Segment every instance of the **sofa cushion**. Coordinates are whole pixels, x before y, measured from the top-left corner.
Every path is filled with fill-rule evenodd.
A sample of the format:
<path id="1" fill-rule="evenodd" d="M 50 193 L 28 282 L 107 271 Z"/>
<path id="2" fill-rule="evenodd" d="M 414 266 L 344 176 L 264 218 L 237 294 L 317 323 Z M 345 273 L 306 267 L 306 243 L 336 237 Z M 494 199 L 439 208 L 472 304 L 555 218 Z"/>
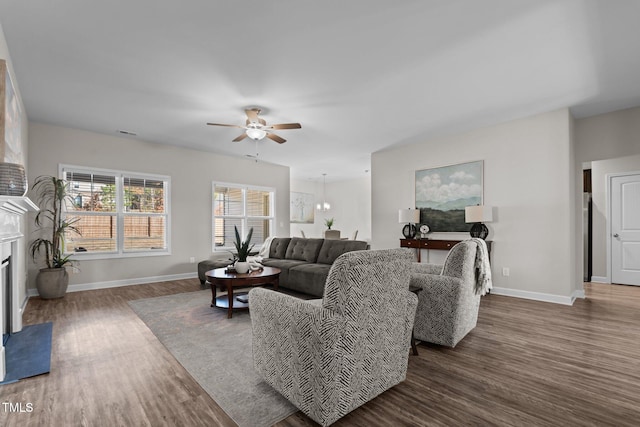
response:
<path id="1" fill-rule="evenodd" d="M 323 239 L 298 238 L 294 237 L 289 243 L 286 253 L 285 258 L 288 259 L 305 261 L 311 263 L 315 263 L 317 259 L 320 249 L 324 241 Z"/>
<path id="2" fill-rule="evenodd" d="M 363 241 L 345 240 L 337 240 L 325 239 L 323 243 L 317 258 L 317 263 L 327 264 L 331 265 L 337 258 L 339 256 L 347 252 L 367 249 L 367 242 Z"/>
<path id="3" fill-rule="evenodd" d="M 323 296 L 327 276 L 328 275 L 332 265 L 314 263 L 312 264 L 304 264 L 290 268 L 288 280 L 292 283 L 295 283 L 295 290 L 301 292 L 319 297 Z"/>
<path id="4" fill-rule="evenodd" d="M 292 238 L 274 238 L 270 245 L 268 258 L 273 258 L 284 259 L 286 254 L 287 248 Z"/>
<path id="5" fill-rule="evenodd" d="M 267 258 L 262 260 L 262 265 L 266 266 L 279 268 L 281 269 L 281 273 L 279 277 L 279 285 L 286 287 L 291 283 L 289 276 L 290 270 L 292 268 L 299 265 L 305 264 L 305 261 L 271 258 Z"/>

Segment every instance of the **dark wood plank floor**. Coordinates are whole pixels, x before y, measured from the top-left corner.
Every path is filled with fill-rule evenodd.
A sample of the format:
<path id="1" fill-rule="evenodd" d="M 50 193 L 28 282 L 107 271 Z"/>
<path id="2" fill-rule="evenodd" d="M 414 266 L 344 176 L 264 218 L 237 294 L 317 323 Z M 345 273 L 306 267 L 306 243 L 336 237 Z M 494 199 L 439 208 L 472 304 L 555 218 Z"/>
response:
<path id="1" fill-rule="evenodd" d="M 492 295 L 483 298 L 477 327 L 453 349 L 424 344 L 419 345 L 420 356 L 410 356 L 407 380 L 343 418 L 335 426 L 440 426 L 463 425 L 534 426 L 640 426 L 640 287 L 586 284 L 587 300 L 577 300 L 572 307 Z M 51 373 L 0 387 L 0 426 L 174 426 L 231 426 L 235 425 L 171 355 L 130 309 L 126 301 L 202 289 L 197 279 L 67 294 L 64 299 L 48 301 L 32 298 L 25 313 L 24 324 L 54 321 L 54 335 Z M 281 426 L 311 426 L 316 424 L 298 412 L 276 425 Z M 34 405 L 31 412 L 10 412 L 4 402 Z"/>

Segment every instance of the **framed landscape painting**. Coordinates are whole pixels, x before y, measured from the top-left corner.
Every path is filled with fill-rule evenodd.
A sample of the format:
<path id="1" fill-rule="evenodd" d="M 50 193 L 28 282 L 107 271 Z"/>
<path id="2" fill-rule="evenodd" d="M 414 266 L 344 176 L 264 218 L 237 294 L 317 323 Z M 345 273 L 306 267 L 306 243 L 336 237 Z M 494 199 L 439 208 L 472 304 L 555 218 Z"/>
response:
<path id="1" fill-rule="evenodd" d="M 483 192 L 483 161 L 472 162 L 416 171 L 415 176 L 415 196 L 416 208 L 420 209 L 420 223 L 428 225 L 431 232 L 468 232 L 473 224 L 465 224 L 465 207 L 482 204 Z"/>
<path id="2" fill-rule="evenodd" d="M 314 196 L 313 194 L 297 192 L 291 192 L 290 201 L 290 223 L 314 223 Z"/>

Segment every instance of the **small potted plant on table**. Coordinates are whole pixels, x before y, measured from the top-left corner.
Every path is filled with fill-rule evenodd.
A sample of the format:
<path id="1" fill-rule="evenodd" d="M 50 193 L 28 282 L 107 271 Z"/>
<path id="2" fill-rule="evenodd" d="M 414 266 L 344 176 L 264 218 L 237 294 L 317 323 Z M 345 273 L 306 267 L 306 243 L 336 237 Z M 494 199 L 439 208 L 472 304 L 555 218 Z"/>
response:
<path id="1" fill-rule="evenodd" d="M 250 228 L 246 241 L 242 241 L 238 230 L 236 226 L 234 226 L 236 240 L 234 243 L 237 253 L 237 260 L 235 264 L 235 269 L 237 273 L 243 274 L 249 272 L 249 263 L 247 262 L 247 258 L 254 246 L 254 245 L 249 246 L 251 239 L 253 231 L 253 227 Z"/>
<path id="2" fill-rule="evenodd" d="M 329 219 L 325 219 L 325 225 L 326 225 L 328 230 L 330 230 L 334 223 L 334 218 L 327 218 Z"/>

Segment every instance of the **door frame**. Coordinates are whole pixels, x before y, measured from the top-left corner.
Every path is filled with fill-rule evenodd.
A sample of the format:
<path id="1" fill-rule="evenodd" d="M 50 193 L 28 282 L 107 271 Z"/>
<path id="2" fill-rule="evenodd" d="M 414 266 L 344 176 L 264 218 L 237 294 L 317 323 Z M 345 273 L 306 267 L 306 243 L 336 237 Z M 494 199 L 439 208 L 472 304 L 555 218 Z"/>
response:
<path id="1" fill-rule="evenodd" d="M 624 172 L 610 173 L 605 175 L 607 180 L 606 185 L 606 222 L 606 275 L 607 283 L 612 284 L 612 243 L 611 228 L 612 208 L 612 204 L 611 200 L 612 196 L 612 184 L 613 178 L 635 175 L 640 175 L 640 171 L 630 171 L 628 172 Z"/>

